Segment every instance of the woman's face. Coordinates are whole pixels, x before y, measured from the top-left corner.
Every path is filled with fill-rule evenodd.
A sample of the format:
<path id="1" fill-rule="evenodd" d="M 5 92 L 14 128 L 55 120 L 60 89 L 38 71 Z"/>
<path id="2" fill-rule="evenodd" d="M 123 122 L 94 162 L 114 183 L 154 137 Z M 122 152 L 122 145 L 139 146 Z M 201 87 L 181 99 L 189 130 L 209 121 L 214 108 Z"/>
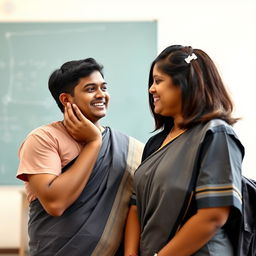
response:
<path id="1" fill-rule="evenodd" d="M 163 116 L 169 116 L 175 118 L 180 117 L 181 115 L 182 104 L 181 95 L 181 91 L 179 87 L 174 85 L 171 77 L 164 73 L 158 69 L 158 66 L 157 62 L 154 66 L 153 71 L 153 83 L 149 89 L 149 93 L 152 94 L 153 98 L 154 106 L 154 112 Z"/>

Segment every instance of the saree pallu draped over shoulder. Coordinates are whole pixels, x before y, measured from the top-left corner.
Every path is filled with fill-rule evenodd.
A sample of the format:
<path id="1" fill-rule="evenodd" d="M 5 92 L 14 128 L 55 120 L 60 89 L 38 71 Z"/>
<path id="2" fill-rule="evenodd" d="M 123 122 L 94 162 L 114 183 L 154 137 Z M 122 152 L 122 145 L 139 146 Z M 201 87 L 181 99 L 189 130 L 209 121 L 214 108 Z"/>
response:
<path id="1" fill-rule="evenodd" d="M 238 156 L 237 164 L 241 159 L 241 155 L 234 145 L 236 140 L 236 136 L 231 127 L 221 120 L 216 119 L 204 124 L 200 124 L 188 130 L 177 138 L 153 153 L 146 157 L 135 173 L 135 183 L 138 211 L 141 228 L 140 249 L 140 255 L 143 256 L 153 255 L 166 245 L 170 241 L 177 231 L 182 223 L 190 199 L 196 187 L 195 171 L 200 174 L 200 179 L 197 180 L 197 188 L 200 188 L 200 182 L 212 185 L 208 181 L 214 182 L 217 181 L 217 188 L 222 186 L 226 181 L 232 183 L 229 178 L 238 180 L 238 188 L 239 186 L 239 174 L 233 175 L 227 166 L 230 163 L 224 162 L 217 163 L 223 159 L 216 159 L 215 155 L 210 149 L 218 147 L 223 149 L 222 142 L 228 144 L 225 148 L 235 150 Z M 212 205 L 233 205 L 239 209 L 241 198 L 238 196 L 231 197 L 235 190 L 230 189 L 230 195 L 223 191 L 216 191 L 210 187 L 208 193 L 201 193 L 201 189 L 196 196 L 197 206 L 212 207 Z M 163 139 L 156 135 L 149 142 L 145 147 L 145 151 L 150 149 L 152 142 L 158 143 L 157 140 Z M 205 139 L 208 133 L 214 134 L 209 141 L 205 142 Z M 201 159 L 209 165 L 202 170 Z M 219 178 L 221 172 L 228 173 Z M 227 143 L 222 137 L 227 137 Z M 222 202 L 218 201 L 223 196 Z M 216 255 L 225 255 L 223 254 L 213 254 Z M 210 145 L 208 148 L 204 145 Z M 218 164 L 223 167 L 219 168 Z M 239 173 L 239 170 L 234 172 Z M 219 193 L 216 197 L 217 192 Z"/>
<path id="2" fill-rule="evenodd" d="M 61 217 L 54 217 L 47 214 L 38 200 L 33 201 L 30 206 L 29 231 L 30 240 L 29 244 L 30 252 L 30 256 L 38 255 L 43 256 L 64 256 L 68 255 L 77 256 L 112 256 L 116 255 L 122 239 L 123 232 L 125 221 L 127 215 L 129 202 L 132 192 L 132 177 L 136 168 L 140 163 L 143 147 L 141 143 L 134 139 L 116 131 L 106 128 L 103 137 L 102 146 L 97 161 L 87 184 L 76 202 L 67 209 Z M 63 168 L 65 172 L 73 161 Z"/>

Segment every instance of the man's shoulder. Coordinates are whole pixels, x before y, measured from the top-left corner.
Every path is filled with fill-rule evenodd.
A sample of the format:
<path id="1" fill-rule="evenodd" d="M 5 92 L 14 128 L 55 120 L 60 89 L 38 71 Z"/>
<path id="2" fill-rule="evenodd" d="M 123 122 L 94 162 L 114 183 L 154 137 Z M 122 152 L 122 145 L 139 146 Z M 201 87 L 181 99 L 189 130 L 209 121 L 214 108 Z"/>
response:
<path id="1" fill-rule="evenodd" d="M 108 127 L 112 133 L 115 133 L 121 135 L 119 136 L 123 136 L 135 141 L 139 142 L 137 143 L 142 143 L 143 144 L 141 141 L 133 136 L 130 135 L 118 130 Z"/>
<path id="2" fill-rule="evenodd" d="M 67 138 L 70 138 L 62 122 L 58 121 L 56 122 L 50 123 L 36 128 L 29 133 L 26 137 L 23 143 L 26 142 L 26 143 L 31 142 L 35 143 L 44 141 L 45 142 L 52 142 L 56 143 L 57 141 L 64 140 Z"/>
<path id="3" fill-rule="evenodd" d="M 48 133 L 54 133 L 56 132 L 65 130 L 64 126 L 61 121 L 58 121 L 54 122 L 40 126 L 32 130 L 28 135 L 28 136 L 31 135 L 38 135 Z"/>
<path id="4" fill-rule="evenodd" d="M 130 145 L 132 144 L 133 145 L 137 147 L 138 148 L 143 149 L 144 147 L 144 143 L 139 140 L 136 138 L 132 136 L 118 130 L 108 127 L 106 127 L 111 133 L 116 135 L 117 136 L 122 137 L 127 139 Z"/>

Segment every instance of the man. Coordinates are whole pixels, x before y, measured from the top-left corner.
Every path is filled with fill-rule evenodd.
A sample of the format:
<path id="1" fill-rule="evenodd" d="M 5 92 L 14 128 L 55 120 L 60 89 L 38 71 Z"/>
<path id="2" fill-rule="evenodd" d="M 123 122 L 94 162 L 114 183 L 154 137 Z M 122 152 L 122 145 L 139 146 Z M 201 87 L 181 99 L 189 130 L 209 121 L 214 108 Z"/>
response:
<path id="1" fill-rule="evenodd" d="M 16 177 L 25 181 L 30 208 L 28 228 L 30 240 L 29 245 L 29 255 L 45 256 L 62 255 L 82 256 L 97 255 L 103 256 L 122 255 L 120 247 L 132 189 L 132 174 L 140 162 L 143 145 L 136 140 L 111 129 L 100 125 L 99 120 L 106 115 L 109 98 L 106 83 L 103 77 L 102 68 L 93 58 L 83 60 L 66 62 L 50 76 L 48 85 L 51 93 L 59 107 L 64 114 L 64 120 L 56 122 L 37 128 L 29 134 L 19 150 L 20 163 Z"/>

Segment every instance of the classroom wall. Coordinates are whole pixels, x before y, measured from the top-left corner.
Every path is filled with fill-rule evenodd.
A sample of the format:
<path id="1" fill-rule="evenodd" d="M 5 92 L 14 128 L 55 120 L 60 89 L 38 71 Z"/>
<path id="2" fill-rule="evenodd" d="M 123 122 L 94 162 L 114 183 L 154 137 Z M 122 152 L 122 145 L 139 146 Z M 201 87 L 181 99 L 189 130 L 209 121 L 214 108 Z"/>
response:
<path id="1" fill-rule="evenodd" d="M 0 248 L 13 248 L 18 247 L 20 243 L 21 225 L 21 203 L 22 193 L 21 188 L 17 186 L 10 187 L 0 187 L 0 205 L 1 209 L 0 214 Z"/>
<path id="2" fill-rule="evenodd" d="M 74 0 L 70 1 L 60 0 L 0 0 L 0 22 L 21 21 L 91 21 L 158 20 L 158 51 L 171 44 L 191 45 L 195 48 L 202 48 L 214 59 L 233 98 L 236 108 L 236 114 L 243 119 L 234 127 L 246 149 L 246 154 L 243 166 L 243 173 L 256 179 L 256 166 L 254 154 L 254 150 L 256 143 L 256 135 L 254 131 L 256 123 L 255 113 L 256 105 L 255 97 L 256 93 L 255 65 L 256 55 L 256 35 L 255 31 L 256 23 L 256 1 L 252 0 L 155 0 Z M 19 246 L 20 204 L 20 194 L 13 187 L 0 189 L 0 203 L 1 207 L 0 216 L 0 247 L 15 247 Z"/>

